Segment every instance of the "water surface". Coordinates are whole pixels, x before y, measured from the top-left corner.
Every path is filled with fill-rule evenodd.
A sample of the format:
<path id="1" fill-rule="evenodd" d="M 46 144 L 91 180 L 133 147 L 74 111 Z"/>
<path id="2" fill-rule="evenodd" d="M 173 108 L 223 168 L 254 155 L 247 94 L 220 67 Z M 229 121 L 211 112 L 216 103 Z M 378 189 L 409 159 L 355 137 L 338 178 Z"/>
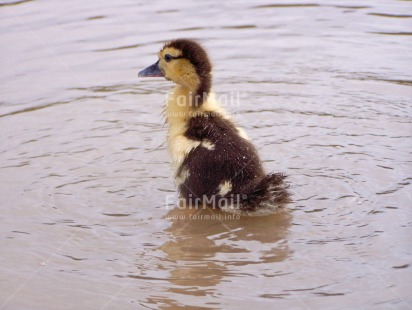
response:
<path id="1" fill-rule="evenodd" d="M 202 309 L 412 309 L 411 207 L 412 11 L 410 1 L 297 1 L 178 2 L 94 1 L 0 1 L 0 154 L 1 254 L 0 309 L 180 309 L 184 307 Z M 166 130 L 161 112 L 170 83 L 159 79 L 137 79 L 137 72 L 153 62 L 164 41 L 180 37 L 200 39 L 209 51 L 214 65 L 214 90 L 222 99 L 236 98 L 225 102 L 226 107 L 254 141 L 268 171 L 281 171 L 289 174 L 295 201 L 289 213 L 259 218 L 231 219 L 208 211 L 179 210 L 175 204 L 176 195 L 170 159 L 165 146 Z"/>

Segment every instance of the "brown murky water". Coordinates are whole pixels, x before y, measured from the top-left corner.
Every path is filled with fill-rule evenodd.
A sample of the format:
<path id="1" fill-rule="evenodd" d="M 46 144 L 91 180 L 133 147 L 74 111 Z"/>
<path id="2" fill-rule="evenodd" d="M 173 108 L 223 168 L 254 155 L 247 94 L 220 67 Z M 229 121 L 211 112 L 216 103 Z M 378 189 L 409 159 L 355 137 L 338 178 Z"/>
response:
<path id="1" fill-rule="evenodd" d="M 207 0 L 195 4 L 188 1 L 33 1 L 0 1 L 0 137 L 0 200 L 1 206 L 0 309 L 177 309 L 185 307 L 202 309 L 412 309 L 412 205 L 411 201 L 412 99 L 412 1 L 311 1 L 303 5 L 296 1 L 244 1 L 233 3 Z M 184 211 L 175 206 L 176 195 L 170 159 L 165 146 L 166 129 L 161 115 L 162 105 L 171 83 L 156 79 L 138 80 L 137 72 L 154 61 L 163 41 L 178 37 L 198 38 L 207 46 L 214 63 L 214 89 L 226 102 L 227 108 L 255 141 L 268 171 L 281 171 L 289 173 L 295 200 L 289 214 L 258 218 L 212 218 L 210 211 Z"/>

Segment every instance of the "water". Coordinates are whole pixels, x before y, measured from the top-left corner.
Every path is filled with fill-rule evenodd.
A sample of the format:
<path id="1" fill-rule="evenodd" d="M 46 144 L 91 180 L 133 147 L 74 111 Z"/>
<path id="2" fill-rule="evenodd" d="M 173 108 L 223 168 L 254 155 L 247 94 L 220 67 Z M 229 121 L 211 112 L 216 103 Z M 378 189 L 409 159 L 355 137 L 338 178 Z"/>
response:
<path id="1" fill-rule="evenodd" d="M 311 1 L 304 5 L 292 1 L 192 2 L 80 1 L 34 1 L 0 1 L 1 48 L 0 99 L 0 152 L 1 254 L 0 309 L 159 309 L 179 309 L 186 306 L 201 309 L 412 309 L 411 206 L 412 6 L 410 1 Z M 198 38 L 207 46 L 214 64 L 214 90 L 223 98 L 236 98 L 225 106 L 246 130 L 258 148 L 267 170 L 288 172 L 295 201 L 290 207 L 290 213 L 262 218 L 212 219 L 210 211 L 179 210 L 174 203 L 176 196 L 171 164 L 165 143 L 166 130 L 161 113 L 165 96 L 172 84 L 158 79 L 137 79 L 137 72 L 153 62 L 164 41 L 180 37 Z"/>

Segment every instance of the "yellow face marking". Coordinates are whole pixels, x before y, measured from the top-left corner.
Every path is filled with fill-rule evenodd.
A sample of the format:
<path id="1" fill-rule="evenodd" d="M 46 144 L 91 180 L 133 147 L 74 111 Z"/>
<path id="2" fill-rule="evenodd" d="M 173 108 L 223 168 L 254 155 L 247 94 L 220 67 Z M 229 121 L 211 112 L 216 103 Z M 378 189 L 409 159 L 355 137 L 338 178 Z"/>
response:
<path id="1" fill-rule="evenodd" d="M 179 57 L 183 54 L 180 50 L 170 47 L 168 47 L 160 51 L 158 55 L 159 57 L 159 67 L 166 79 L 168 79 L 182 86 L 195 93 L 198 88 L 200 81 L 195 69 L 188 59 L 181 58 L 179 59 L 173 59 L 167 63 L 164 56 L 168 54 L 174 57 Z"/>

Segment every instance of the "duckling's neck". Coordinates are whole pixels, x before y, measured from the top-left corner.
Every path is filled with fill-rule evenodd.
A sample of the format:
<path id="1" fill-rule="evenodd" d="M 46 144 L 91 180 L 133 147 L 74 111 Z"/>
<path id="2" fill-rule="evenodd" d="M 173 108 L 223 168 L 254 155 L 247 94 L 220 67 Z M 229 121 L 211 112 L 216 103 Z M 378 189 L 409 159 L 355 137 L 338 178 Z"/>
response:
<path id="1" fill-rule="evenodd" d="M 205 93 L 200 105 L 196 98 L 197 93 L 186 87 L 177 84 L 170 94 L 166 103 L 165 111 L 166 113 L 166 121 L 169 125 L 171 129 L 183 130 L 190 118 L 206 112 L 217 112 L 222 114 L 226 113 L 220 106 L 216 100 L 214 95 L 209 89 L 209 93 Z"/>
<path id="2" fill-rule="evenodd" d="M 179 85 L 175 85 L 177 86 L 171 91 L 167 100 L 165 109 L 166 115 L 166 122 L 171 126 L 180 123 L 184 123 L 189 117 L 189 115 L 193 109 L 191 105 L 192 103 L 193 93 L 190 89 L 183 87 Z"/>

